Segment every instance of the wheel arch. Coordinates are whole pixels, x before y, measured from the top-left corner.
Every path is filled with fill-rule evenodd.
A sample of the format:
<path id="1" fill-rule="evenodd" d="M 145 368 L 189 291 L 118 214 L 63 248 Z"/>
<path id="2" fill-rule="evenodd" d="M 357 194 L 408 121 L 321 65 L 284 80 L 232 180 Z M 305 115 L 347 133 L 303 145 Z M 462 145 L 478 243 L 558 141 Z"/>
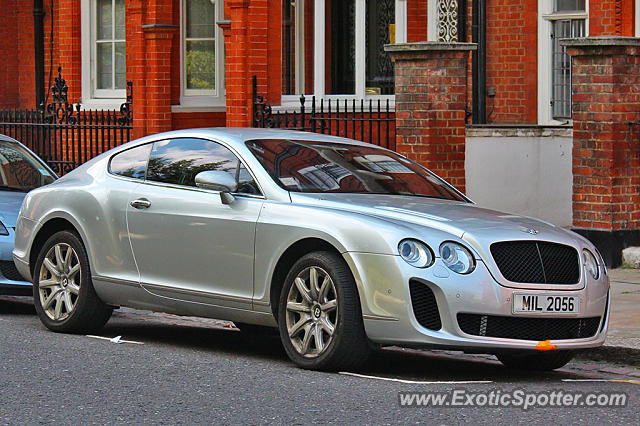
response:
<path id="1" fill-rule="evenodd" d="M 29 267 L 32 277 L 34 277 L 34 270 L 36 261 L 41 249 L 45 243 L 51 236 L 60 231 L 66 230 L 76 233 L 85 246 L 85 250 L 87 249 L 84 243 L 85 239 L 79 227 L 72 218 L 61 215 L 57 216 L 53 215 L 44 220 L 42 224 L 36 232 L 33 241 L 30 246 L 29 257 Z"/>
<path id="2" fill-rule="evenodd" d="M 334 253 L 343 258 L 342 252 L 333 244 L 323 238 L 315 237 L 308 237 L 299 240 L 293 243 L 280 255 L 273 272 L 270 283 L 269 295 L 270 305 L 272 313 L 277 320 L 278 316 L 278 304 L 282 287 L 283 287 L 286 276 L 297 260 L 309 253 L 317 251 L 326 251 Z M 345 262 L 356 282 L 357 275 L 350 264 Z M 362 298 L 360 286 L 356 285 L 358 293 L 360 297 L 360 304 L 362 304 Z"/>

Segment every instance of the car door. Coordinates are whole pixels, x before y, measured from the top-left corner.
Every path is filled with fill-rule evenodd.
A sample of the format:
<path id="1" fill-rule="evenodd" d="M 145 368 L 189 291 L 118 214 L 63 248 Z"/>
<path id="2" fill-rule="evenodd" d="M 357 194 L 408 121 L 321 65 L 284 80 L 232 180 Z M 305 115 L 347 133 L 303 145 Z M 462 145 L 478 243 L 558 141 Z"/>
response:
<path id="1" fill-rule="evenodd" d="M 132 195 L 127 211 L 129 235 L 142 286 L 154 294 L 176 299 L 224 306 L 246 308 L 250 307 L 253 290 L 253 273 L 255 230 L 263 200 L 253 179 L 241 162 L 228 148 L 214 141 L 191 138 L 180 138 L 155 142 L 150 156 L 145 183 L 139 186 Z M 195 187 L 195 175 L 206 170 L 224 171 L 233 175 L 240 184 L 234 201 L 230 204 L 223 204 L 219 192 Z"/>

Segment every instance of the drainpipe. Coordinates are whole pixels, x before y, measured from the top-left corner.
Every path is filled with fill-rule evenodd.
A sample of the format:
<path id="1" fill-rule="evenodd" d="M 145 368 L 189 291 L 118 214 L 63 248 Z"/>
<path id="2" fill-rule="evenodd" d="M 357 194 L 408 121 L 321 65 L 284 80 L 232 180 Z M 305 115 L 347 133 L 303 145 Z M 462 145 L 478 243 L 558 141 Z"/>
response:
<path id="1" fill-rule="evenodd" d="M 36 105 L 37 109 L 44 107 L 45 94 L 44 81 L 44 15 L 43 0 L 34 0 L 33 17 L 34 15 L 34 41 L 35 63 L 35 83 Z"/>
<path id="2" fill-rule="evenodd" d="M 473 51 L 472 56 L 472 81 L 473 124 L 486 124 L 487 119 L 486 116 L 486 4 L 485 0 L 473 0 L 472 9 L 472 41 L 477 44 L 477 51 Z"/>

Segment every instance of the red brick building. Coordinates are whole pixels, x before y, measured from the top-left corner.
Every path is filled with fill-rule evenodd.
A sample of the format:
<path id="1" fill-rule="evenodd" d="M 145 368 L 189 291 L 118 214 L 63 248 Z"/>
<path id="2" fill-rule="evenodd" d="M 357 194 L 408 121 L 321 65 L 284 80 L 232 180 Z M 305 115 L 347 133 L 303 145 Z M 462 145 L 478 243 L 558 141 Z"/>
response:
<path id="1" fill-rule="evenodd" d="M 298 94 L 393 100 L 393 65 L 381 46 L 390 42 L 411 42 L 442 39 L 439 29 L 450 18 L 457 3 L 465 10 L 457 10 L 459 41 L 480 41 L 472 32 L 474 5 L 472 0 L 295 0 L 44 0 L 45 88 L 51 84 L 51 70 L 61 66 L 70 89 L 70 102 L 83 104 L 85 108 L 115 107 L 124 100 L 124 81 L 134 81 L 135 136 L 176 128 L 217 125 L 239 126 L 250 125 L 251 75 L 258 76 L 258 90 L 272 106 L 296 105 Z M 556 40 L 570 36 L 635 35 L 638 31 L 638 0 L 488 0 L 483 3 L 486 62 L 484 97 L 486 113 L 473 121 L 500 124 L 560 124 L 570 119 L 570 100 L 566 75 L 568 64 Z M 31 1 L 5 0 L 0 15 L 1 59 L 0 107 L 35 107 L 34 42 L 33 6 Z M 471 88 L 467 109 L 472 110 Z"/>
<path id="2" fill-rule="evenodd" d="M 571 61 L 560 39 L 605 36 L 640 37 L 640 0 L 158 0 L 5 0 L 0 11 L 0 108 L 35 108 L 38 95 L 50 100 L 50 93 L 37 94 L 34 12 L 43 3 L 44 54 L 44 90 L 51 86 L 58 65 L 69 87 L 69 102 L 82 104 L 83 109 L 117 109 L 125 99 L 125 82 L 133 81 L 133 137 L 173 129 L 206 126 L 250 126 L 252 122 L 252 75 L 257 77 L 257 91 L 276 110 L 300 108 L 300 94 L 326 100 L 389 102 L 397 131 L 396 149 L 430 166 L 483 205 L 542 217 L 563 226 L 611 231 L 640 228 L 640 211 L 628 204 L 630 199 L 639 205 L 637 145 L 626 147 L 622 159 L 611 144 L 620 139 L 639 138 L 628 122 L 640 121 L 640 103 L 633 78 L 617 76 L 616 62 L 636 59 L 634 47 L 627 47 L 624 55 L 607 47 L 570 49 L 579 65 L 577 99 L 572 100 Z M 439 61 L 424 60 L 417 76 L 414 57 L 385 51 L 384 45 L 424 41 L 475 43 L 460 53 L 438 53 Z M 594 137 L 603 134 L 611 138 L 594 152 Z M 394 77 L 394 68 L 409 58 L 400 74 Z M 624 104 L 619 115 L 609 104 Z M 630 95 L 621 99 L 615 91 L 626 91 Z M 631 65 L 623 73 L 634 73 Z"/>

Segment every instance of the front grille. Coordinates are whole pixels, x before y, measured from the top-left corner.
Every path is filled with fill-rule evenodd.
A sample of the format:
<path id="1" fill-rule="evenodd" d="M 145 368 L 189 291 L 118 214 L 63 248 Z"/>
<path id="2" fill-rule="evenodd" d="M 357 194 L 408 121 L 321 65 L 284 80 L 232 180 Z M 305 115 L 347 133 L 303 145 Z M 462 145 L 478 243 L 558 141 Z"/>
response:
<path id="1" fill-rule="evenodd" d="M 557 340 L 587 338 L 594 336 L 598 330 L 601 319 L 600 317 L 582 318 L 542 318 L 498 316 L 475 314 L 459 313 L 457 317 L 459 326 L 462 331 L 470 335 L 503 338 L 540 341 L 541 340 Z"/>
<path id="2" fill-rule="evenodd" d="M 427 285 L 415 280 L 410 280 L 409 284 L 410 288 L 411 300 L 415 317 L 419 324 L 428 329 L 435 330 L 440 330 L 442 326 L 441 320 L 435 296 L 432 290 Z"/>
<path id="3" fill-rule="evenodd" d="M 10 280 L 19 281 L 24 281 L 24 278 L 20 274 L 12 261 L 0 261 L 0 271 L 4 277 Z"/>
<path id="4" fill-rule="evenodd" d="M 492 244 L 490 248 L 493 257 L 502 275 L 509 281 L 520 283 L 565 284 L 575 284 L 579 282 L 580 276 L 580 268 L 578 252 L 572 247 L 560 244 L 541 241 L 509 241 Z"/>

